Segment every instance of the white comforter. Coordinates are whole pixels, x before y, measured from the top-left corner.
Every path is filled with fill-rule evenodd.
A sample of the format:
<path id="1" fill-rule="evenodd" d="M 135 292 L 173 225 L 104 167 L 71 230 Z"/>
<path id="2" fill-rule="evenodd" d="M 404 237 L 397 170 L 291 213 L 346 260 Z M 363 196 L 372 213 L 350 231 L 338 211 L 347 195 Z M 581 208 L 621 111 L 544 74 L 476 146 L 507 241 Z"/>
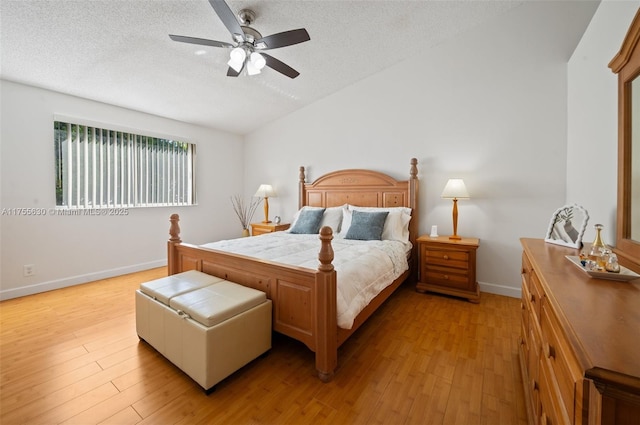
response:
<path id="1" fill-rule="evenodd" d="M 378 241 L 361 241 L 335 238 L 331 241 L 334 252 L 333 264 L 337 273 L 337 323 L 340 328 L 350 329 L 356 316 L 378 293 L 408 269 L 407 253 L 412 248 L 410 244 L 390 240 Z M 319 268 L 318 254 L 321 244 L 318 235 L 293 234 L 286 232 L 276 232 L 257 236 L 221 241 L 202 245 L 203 247 L 231 252 L 290 265 L 314 269 Z"/>

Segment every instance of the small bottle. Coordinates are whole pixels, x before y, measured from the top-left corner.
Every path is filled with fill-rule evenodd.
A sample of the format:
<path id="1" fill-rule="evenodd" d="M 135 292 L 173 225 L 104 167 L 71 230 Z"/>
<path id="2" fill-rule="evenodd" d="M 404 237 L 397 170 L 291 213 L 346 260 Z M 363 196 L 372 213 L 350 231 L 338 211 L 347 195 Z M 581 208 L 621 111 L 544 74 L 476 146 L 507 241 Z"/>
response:
<path id="1" fill-rule="evenodd" d="M 607 261 L 605 265 L 605 269 L 607 272 L 618 273 L 620 272 L 620 267 L 618 262 L 617 255 L 613 253 L 610 253 Z"/>
<path id="2" fill-rule="evenodd" d="M 603 224 L 595 224 L 594 227 L 596 231 L 596 236 L 591 246 L 589 254 L 589 258 L 597 262 L 602 256 L 602 255 L 607 248 L 606 244 L 602 241 L 601 232 L 603 228 Z"/>

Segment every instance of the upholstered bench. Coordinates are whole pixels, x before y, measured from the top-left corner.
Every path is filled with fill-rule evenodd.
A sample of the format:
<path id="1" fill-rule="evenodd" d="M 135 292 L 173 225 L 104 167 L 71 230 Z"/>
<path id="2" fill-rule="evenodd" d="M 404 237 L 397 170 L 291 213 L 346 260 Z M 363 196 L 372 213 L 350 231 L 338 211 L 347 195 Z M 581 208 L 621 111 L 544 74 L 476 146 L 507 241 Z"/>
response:
<path id="1" fill-rule="evenodd" d="M 271 318 L 272 304 L 263 292 L 196 271 L 190 271 L 143 283 L 136 292 L 136 326 L 138 335 L 205 389 L 209 391 L 216 384 L 271 348 Z"/>

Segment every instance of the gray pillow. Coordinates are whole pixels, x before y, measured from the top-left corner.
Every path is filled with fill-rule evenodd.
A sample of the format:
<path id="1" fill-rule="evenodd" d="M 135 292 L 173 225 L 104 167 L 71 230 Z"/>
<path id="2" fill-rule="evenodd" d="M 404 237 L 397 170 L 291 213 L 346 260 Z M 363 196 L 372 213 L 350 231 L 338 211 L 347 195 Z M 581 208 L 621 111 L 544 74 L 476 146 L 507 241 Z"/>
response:
<path id="1" fill-rule="evenodd" d="M 315 234 L 319 233 L 320 226 L 325 208 L 319 209 L 305 209 L 301 211 L 293 227 L 291 228 L 290 233 L 299 234 Z"/>
<path id="2" fill-rule="evenodd" d="M 352 213 L 352 217 L 351 224 L 346 233 L 345 239 L 366 240 L 381 240 L 381 236 L 383 231 L 386 218 L 389 213 L 388 211 L 380 212 L 363 212 L 354 210 Z"/>

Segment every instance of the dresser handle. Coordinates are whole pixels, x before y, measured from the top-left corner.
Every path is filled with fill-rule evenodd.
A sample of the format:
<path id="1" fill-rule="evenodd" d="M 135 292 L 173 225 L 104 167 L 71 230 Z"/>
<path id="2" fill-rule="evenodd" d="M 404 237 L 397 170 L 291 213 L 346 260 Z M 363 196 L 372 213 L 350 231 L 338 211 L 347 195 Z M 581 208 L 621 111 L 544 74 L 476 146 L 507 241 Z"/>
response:
<path id="1" fill-rule="evenodd" d="M 535 294 L 530 294 L 530 301 L 533 303 L 535 303 L 536 299 L 535 301 Z"/>
<path id="2" fill-rule="evenodd" d="M 540 420 L 540 424 L 543 425 L 549 425 L 549 420 L 545 412 L 542 412 L 541 418 Z"/>
<path id="3" fill-rule="evenodd" d="M 545 343 L 545 353 L 548 358 L 552 358 L 555 359 L 556 355 L 555 348 L 551 345 L 547 343 Z"/>
<path id="4" fill-rule="evenodd" d="M 449 256 L 448 255 L 444 255 L 443 258 L 443 259 L 448 260 L 449 260 Z"/>
<path id="5" fill-rule="evenodd" d="M 531 383 L 531 387 L 532 391 L 537 391 L 539 389 L 538 384 L 536 380 L 532 380 Z"/>
<path id="6" fill-rule="evenodd" d="M 449 280 L 449 276 L 447 275 L 443 275 L 443 277 L 445 280 Z"/>

